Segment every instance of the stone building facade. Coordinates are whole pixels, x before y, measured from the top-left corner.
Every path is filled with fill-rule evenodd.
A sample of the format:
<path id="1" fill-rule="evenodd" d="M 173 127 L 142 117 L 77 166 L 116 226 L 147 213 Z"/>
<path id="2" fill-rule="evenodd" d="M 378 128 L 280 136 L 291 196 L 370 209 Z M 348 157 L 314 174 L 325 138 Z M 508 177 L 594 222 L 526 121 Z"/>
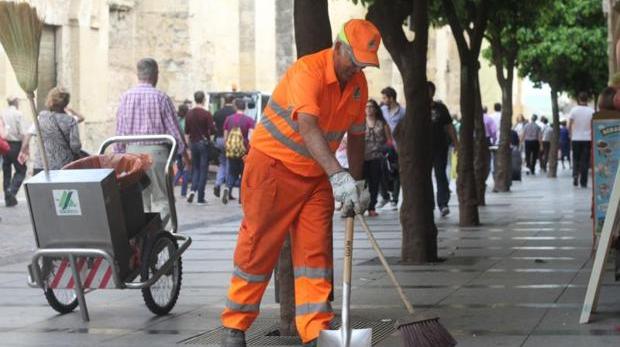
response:
<path id="1" fill-rule="evenodd" d="M 41 47 L 39 105 L 43 103 L 46 92 L 58 83 L 72 92 L 72 106 L 83 113 L 86 119 L 81 131 L 82 137 L 88 149 L 94 149 L 102 139 L 114 133 L 116 111 L 120 94 L 136 83 L 135 64 L 141 57 L 154 57 L 160 63 L 160 79 L 158 87 L 165 91 L 177 102 L 190 98 L 195 90 L 224 91 L 234 88 L 244 91 L 257 90 L 270 93 L 281 75 L 296 58 L 293 22 L 293 0 L 30 0 L 42 14 L 46 24 Z M 459 112 L 459 69 L 458 56 L 449 28 L 440 28 L 431 30 L 428 76 L 438 85 L 437 96 L 446 102 L 454 114 Z M 389 84 L 402 91 L 402 80 L 385 47 L 380 48 L 381 69 L 367 69 L 371 97 L 380 98 L 380 90 Z M 349 0 L 328 0 L 333 34 L 338 32 L 342 23 L 351 18 L 363 18 L 366 11 L 361 5 L 355 5 Z M 0 48 L 0 99 L 10 95 L 22 96 L 7 58 Z M 501 99 L 493 71 L 484 62 L 481 77 L 484 103 L 488 105 Z M 520 109 L 520 101 L 517 97 L 515 104 Z"/>

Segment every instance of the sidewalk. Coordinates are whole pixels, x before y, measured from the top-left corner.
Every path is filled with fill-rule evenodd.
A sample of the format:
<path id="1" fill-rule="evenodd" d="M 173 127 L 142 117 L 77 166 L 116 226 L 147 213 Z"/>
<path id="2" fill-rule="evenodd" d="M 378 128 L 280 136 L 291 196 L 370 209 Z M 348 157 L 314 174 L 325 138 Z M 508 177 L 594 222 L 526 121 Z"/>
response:
<path id="1" fill-rule="evenodd" d="M 591 268 L 590 254 L 591 248 L 590 191 L 572 187 L 568 171 L 561 171 L 559 179 L 524 176 L 524 183 L 515 182 L 512 193 L 487 195 L 488 206 L 479 208 L 483 226 L 472 228 L 458 228 L 458 203 L 453 195 L 450 218 L 438 219 L 440 255 L 448 260 L 437 265 L 414 266 L 398 265 L 401 239 L 397 212 L 386 212 L 369 221 L 408 296 L 419 310 L 433 309 L 462 346 L 620 346 L 620 282 L 613 282 L 611 271 L 605 272 L 598 312 L 593 317 L 593 324 L 580 326 L 578 320 Z M 25 261 L 0 266 L 0 344 L 10 346 L 171 346 L 218 327 L 232 265 L 232 254 L 241 212 L 236 202 L 223 206 L 213 198 L 209 206 L 191 206 L 179 201 L 181 231 L 192 236 L 194 242 L 183 258 L 183 284 L 179 300 L 172 314 L 164 317 L 153 316 L 144 306 L 140 292 L 133 290 L 97 291 L 86 295 L 92 322 L 83 323 L 78 311 L 60 317 L 48 306 L 40 290 L 27 288 Z M 352 311 L 353 319 L 373 324 L 377 335 L 387 335 L 376 346 L 401 346 L 400 337 L 391 328 L 396 320 L 407 314 L 359 226 L 355 235 Z M 13 232 L 31 236 L 29 220 L 22 204 L 19 210 L 0 209 L 3 220 L 0 235 L 9 241 Z M 335 218 L 334 229 L 336 300 L 333 307 L 340 312 L 343 227 L 341 218 Z M 274 303 L 274 290 L 271 284 L 263 301 L 261 315 L 253 332 L 267 330 L 277 319 L 279 306 Z M 256 345 L 276 345 L 279 338 L 255 336 Z M 1 244 L 0 252 L 16 252 Z"/>

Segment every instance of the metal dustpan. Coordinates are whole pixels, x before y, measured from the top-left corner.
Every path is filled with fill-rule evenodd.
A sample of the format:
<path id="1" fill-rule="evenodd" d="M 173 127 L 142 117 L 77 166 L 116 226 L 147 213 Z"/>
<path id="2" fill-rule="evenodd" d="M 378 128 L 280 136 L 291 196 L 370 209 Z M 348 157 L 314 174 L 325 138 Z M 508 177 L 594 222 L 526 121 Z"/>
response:
<path id="1" fill-rule="evenodd" d="M 344 267 L 343 282 L 343 288 L 342 311 L 341 315 L 342 323 L 340 330 L 325 330 L 321 331 L 318 340 L 318 347 L 372 347 L 372 329 L 351 329 L 350 314 L 350 305 L 351 283 L 354 222 L 353 216 L 346 219 L 345 238 Z"/>

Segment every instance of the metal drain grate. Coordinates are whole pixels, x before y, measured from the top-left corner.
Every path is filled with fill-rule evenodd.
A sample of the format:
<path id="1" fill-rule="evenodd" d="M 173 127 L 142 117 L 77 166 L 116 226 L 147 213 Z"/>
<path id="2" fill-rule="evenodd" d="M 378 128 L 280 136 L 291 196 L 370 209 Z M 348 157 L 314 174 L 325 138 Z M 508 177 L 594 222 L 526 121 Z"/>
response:
<path id="1" fill-rule="evenodd" d="M 301 341 L 298 337 L 278 336 L 267 336 L 271 333 L 277 330 L 279 325 L 277 320 L 266 320 L 258 319 L 246 334 L 247 346 L 297 346 L 301 345 Z M 372 328 L 372 344 L 375 345 L 392 334 L 395 330 L 394 321 L 390 320 L 373 321 L 354 319 L 352 325 L 352 329 L 365 328 Z M 220 327 L 179 342 L 181 344 L 208 346 L 214 347 L 220 345 L 223 328 Z M 341 319 L 337 318 L 332 323 L 333 329 L 339 328 Z"/>
<path id="2" fill-rule="evenodd" d="M 206 332 L 179 342 L 182 344 L 216 346 L 220 346 L 223 328 L 222 327 Z M 251 329 L 246 332 L 246 339 L 248 342 L 256 338 L 264 337 L 269 331 L 275 330 L 274 326 L 279 322 L 275 320 L 267 320 L 257 319 L 252 326 Z"/>

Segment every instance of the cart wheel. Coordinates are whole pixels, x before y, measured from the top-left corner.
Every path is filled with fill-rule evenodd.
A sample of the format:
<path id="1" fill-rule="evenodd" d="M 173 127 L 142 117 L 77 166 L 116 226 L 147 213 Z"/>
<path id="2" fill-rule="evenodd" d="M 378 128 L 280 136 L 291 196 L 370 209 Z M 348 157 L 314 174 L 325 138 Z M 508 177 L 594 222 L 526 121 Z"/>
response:
<path id="1" fill-rule="evenodd" d="M 170 312 L 176 303 L 180 290 L 182 278 L 182 263 L 180 257 L 173 265 L 169 272 L 163 275 L 154 283 L 149 287 L 141 289 L 145 303 L 149 310 L 158 315 L 164 315 Z M 171 234 L 165 231 L 158 234 L 146 243 L 146 248 L 144 253 L 145 259 L 144 259 L 141 273 L 142 281 L 146 281 L 164 265 L 178 250 L 178 244 Z"/>
<path id="2" fill-rule="evenodd" d="M 53 309 L 62 314 L 71 313 L 78 305 L 78 299 L 73 289 L 54 289 L 45 287 L 44 292 L 45 297 L 48 303 Z M 59 258 L 53 259 L 44 258 L 44 268 L 49 268 L 47 278 L 50 280 L 44 281 L 47 283 L 54 278 L 57 270 L 60 266 L 62 259 Z"/>

